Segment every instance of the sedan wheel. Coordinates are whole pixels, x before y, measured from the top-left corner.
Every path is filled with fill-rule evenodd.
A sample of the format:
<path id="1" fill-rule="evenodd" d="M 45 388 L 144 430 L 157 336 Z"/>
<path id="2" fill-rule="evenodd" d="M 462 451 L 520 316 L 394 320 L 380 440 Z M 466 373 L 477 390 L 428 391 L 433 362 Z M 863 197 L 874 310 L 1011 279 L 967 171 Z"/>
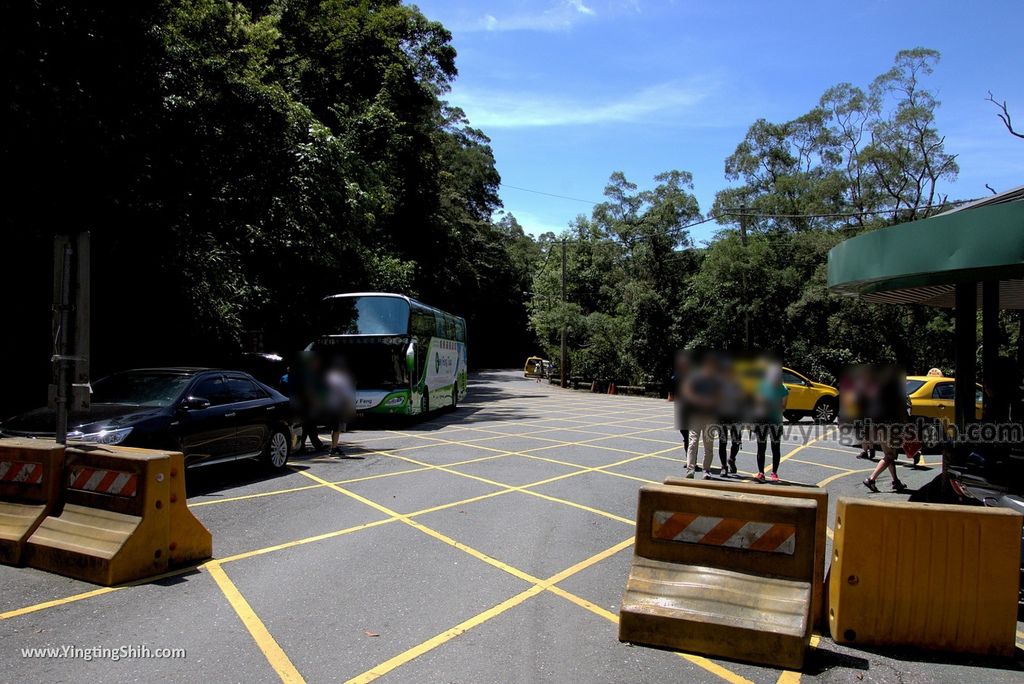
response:
<path id="1" fill-rule="evenodd" d="M 814 407 L 813 415 L 816 423 L 827 424 L 834 422 L 837 414 L 837 406 L 834 400 L 826 399 L 821 399 Z"/>
<path id="2" fill-rule="evenodd" d="M 267 463 L 272 467 L 276 469 L 282 468 L 286 465 L 289 454 L 289 444 L 287 436 L 283 431 L 277 430 L 272 434 L 267 447 L 266 458 Z"/>

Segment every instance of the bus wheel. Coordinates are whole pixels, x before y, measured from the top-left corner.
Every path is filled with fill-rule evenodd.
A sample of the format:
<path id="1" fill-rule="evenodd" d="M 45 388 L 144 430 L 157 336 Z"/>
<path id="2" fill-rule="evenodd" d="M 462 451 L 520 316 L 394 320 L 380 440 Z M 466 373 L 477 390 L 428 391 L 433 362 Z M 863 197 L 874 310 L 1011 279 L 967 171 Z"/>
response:
<path id="1" fill-rule="evenodd" d="M 457 407 L 458 401 L 458 388 L 453 386 L 452 395 L 452 399 L 450 408 L 454 411 Z"/>
<path id="2" fill-rule="evenodd" d="M 420 410 L 421 414 L 425 414 L 429 412 L 429 391 L 425 388 L 421 397 L 421 405 Z"/>

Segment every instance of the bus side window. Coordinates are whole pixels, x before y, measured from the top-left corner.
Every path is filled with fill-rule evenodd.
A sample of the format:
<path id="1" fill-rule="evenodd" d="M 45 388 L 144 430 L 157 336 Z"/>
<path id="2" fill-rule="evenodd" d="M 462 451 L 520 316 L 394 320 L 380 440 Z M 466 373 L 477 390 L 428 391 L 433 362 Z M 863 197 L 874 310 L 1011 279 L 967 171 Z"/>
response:
<path id="1" fill-rule="evenodd" d="M 435 322 L 433 314 L 423 311 L 413 311 L 412 333 L 417 336 L 429 338 L 435 336 Z"/>
<path id="2" fill-rule="evenodd" d="M 466 342 L 466 331 L 464 319 L 458 318 L 455 319 L 456 329 L 456 335 L 455 339 L 460 342 Z"/>

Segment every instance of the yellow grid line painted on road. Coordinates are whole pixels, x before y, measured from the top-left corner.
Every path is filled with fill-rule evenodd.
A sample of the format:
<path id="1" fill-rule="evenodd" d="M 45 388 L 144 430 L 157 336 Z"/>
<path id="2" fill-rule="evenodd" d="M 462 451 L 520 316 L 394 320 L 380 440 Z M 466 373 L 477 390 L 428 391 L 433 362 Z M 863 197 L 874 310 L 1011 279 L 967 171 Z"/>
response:
<path id="1" fill-rule="evenodd" d="M 286 654 L 269 632 L 266 627 L 218 563 L 209 563 L 206 568 L 244 625 L 271 666 L 285 684 L 299 684 L 305 681 Z"/>
<path id="2" fill-rule="evenodd" d="M 216 504 L 225 503 L 309 490 L 324 488 L 327 485 L 314 484 L 302 486 L 221 499 L 215 499 L 188 504 L 190 508 Z M 426 464 L 421 467 L 336 481 L 332 484 L 346 484 L 409 474 L 437 469 L 437 465 Z M 446 464 L 447 466 L 471 464 L 500 458 L 502 455 L 492 455 Z M 367 455 L 386 455 L 386 452 L 368 451 Z M 293 466 L 298 464 L 289 464 Z"/>
<path id="3" fill-rule="evenodd" d="M 751 681 L 704 657 L 676 651 L 671 651 L 680 657 L 733 684 L 753 684 Z M 619 616 L 597 605 L 559 587 L 550 587 L 549 591 L 587 610 L 616 624 L 619 624 Z"/>
<path id="4" fill-rule="evenodd" d="M 560 581 L 590 565 L 586 562 L 580 563 L 548 580 L 541 580 L 523 571 L 464 544 L 367 498 L 330 483 L 302 470 L 301 474 L 393 517 L 436 539 L 467 553 L 484 562 L 537 586 L 537 593 L 550 587 L 554 581 Z M 407 651 L 351 681 L 368 682 L 463 633 L 468 629 L 523 602 L 533 595 L 527 590 L 469 620 L 434 637 L 423 644 Z M 700 663 L 706 659 L 693 656 L 684 656 L 689 660 L 720 676 L 719 672 L 728 673 L 727 680 L 734 683 L 747 682 L 726 669 L 710 661 L 705 665 Z M 630 538 L 592 558 L 595 563 L 632 544 L 634 538 Z"/>
<path id="5" fill-rule="evenodd" d="M 299 471 L 302 475 L 319 482 L 338 492 L 356 500 L 404 523 L 436 539 L 467 553 L 475 558 L 504 571 L 518 578 L 531 583 L 537 583 L 541 581 L 533 576 L 473 548 L 459 542 L 402 514 L 358 494 L 345 489 L 304 471 Z"/>
<path id="6" fill-rule="evenodd" d="M 203 566 L 189 566 L 154 576 L 112 587 L 104 587 L 56 599 L 50 600 L 0 613 L 0 621 L 56 607 L 129 588 L 159 581 L 165 579 L 190 573 L 201 568 Z"/>
<path id="7" fill-rule="evenodd" d="M 457 637 L 471 629 L 547 590 L 561 596 L 568 593 L 554 585 L 632 545 L 633 541 L 631 537 L 560 572 L 545 580 L 539 581 L 530 588 L 508 599 L 409 649 L 353 678 L 349 679 L 347 684 L 367 684 L 401 666 Z"/>
<path id="8" fill-rule="evenodd" d="M 496 486 L 505 487 L 505 489 L 458 502 L 443 505 L 404 515 L 398 514 L 385 507 L 377 505 L 365 498 L 346 491 L 344 493 L 363 500 L 363 502 L 376 508 L 382 512 L 396 513 L 389 518 L 357 526 L 333 533 L 329 533 L 296 541 L 278 545 L 240 554 L 224 559 L 217 561 L 212 561 L 211 564 L 217 564 L 218 568 L 221 563 L 238 560 L 260 554 L 291 547 L 300 544 L 336 536 L 356 531 L 361 529 L 365 529 L 400 520 L 404 522 L 411 523 L 407 519 L 415 515 L 420 515 L 426 512 L 455 506 L 472 501 L 499 495 L 514 491 L 523 491 L 526 487 L 537 486 L 546 482 L 588 472 L 603 472 L 604 468 L 614 467 L 616 465 L 657 455 L 663 452 L 656 452 L 652 454 L 647 454 L 606 447 L 605 450 L 636 454 L 634 458 L 626 459 L 618 463 L 592 467 L 583 467 L 578 464 L 564 463 L 571 467 L 579 467 L 580 471 L 573 473 L 568 473 L 534 483 L 523 485 L 518 487 L 506 485 L 492 480 L 488 483 L 492 483 Z M 57 605 L 73 600 L 79 600 L 111 591 L 115 591 L 121 588 L 126 588 L 127 585 L 120 587 L 107 588 L 100 590 L 96 590 L 65 599 L 59 599 L 56 601 L 48 602 L 16 611 L 10 611 L 12 617 L 14 613 L 21 614 L 35 610 L 39 610 L 52 605 Z M 428 470 L 440 470 L 463 476 L 486 481 L 486 478 L 478 478 L 456 471 L 450 470 L 451 466 L 470 462 L 470 461 L 443 465 L 423 464 L 423 467 L 397 473 L 388 473 L 368 478 L 356 478 L 356 480 L 371 479 L 375 479 L 379 477 L 402 474 L 410 472 L 422 472 Z M 556 440 L 549 440 L 555 442 L 557 446 L 570 446 L 574 445 L 581 446 L 599 446 L 587 444 L 593 441 L 600 441 L 605 439 L 629 437 L 635 434 L 641 434 L 665 428 L 659 427 L 646 430 L 642 430 L 632 433 L 619 435 L 599 433 L 595 440 L 588 440 L 577 442 L 559 442 Z M 535 495 L 539 495 L 543 498 L 577 507 L 599 514 L 623 520 L 633 524 L 633 520 L 628 520 L 602 511 L 564 500 L 546 496 L 536 492 L 527 492 Z M 553 459 L 546 459 L 530 454 L 515 452 L 506 452 L 499 450 L 492 450 L 500 452 L 497 456 L 486 457 L 479 459 L 471 459 L 471 461 L 477 461 L 493 459 L 508 455 L 521 455 L 528 458 L 536 458 L 540 460 L 548 460 L 558 462 Z M 336 483 L 331 483 L 306 473 L 300 473 L 309 478 L 320 480 L 319 484 L 309 486 L 309 488 L 314 488 L 327 486 L 340 491 L 340 487 L 335 486 Z M 439 533 L 436 533 L 438 539 L 452 545 L 465 551 L 470 553 L 470 547 L 467 547 Z M 426 439 L 442 443 L 447 442 L 453 446 L 472 446 L 474 445 L 452 441 L 426 437 Z M 642 478 L 635 478 L 618 473 L 605 472 L 608 474 L 627 477 L 643 481 Z M 493 439 L 514 436 L 504 433 L 498 433 Z M 663 451 L 671 451 L 682 447 L 677 444 L 670 448 Z M 266 495 L 270 493 L 260 493 L 256 495 L 248 495 L 246 498 Z M 421 528 L 426 531 L 430 529 L 417 523 L 414 527 Z M 373 452 L 385 456 L 392 456 L 392 454 L 381 452 Z M 528 451 L 541 450 L 554 447 L 539 447 L 541 448 L 528 450 Z M 407 447 L 401 450 L 413 450 L 421 447 Z M 177 573 L 167 573 L 170 574 L 181 574 L 181 572 L 188 572 L 192 569 L 190 568 Z M 536 578 L 526 579 L 529 575 L 523 578 L 527 581 L 537 581 Z M 551 431 L 562 430 L 566 428 L 552 428 Z M 706 661 L 713 667 L 719 667 L 710 661 Z M 411 437 L 421 437 L 418 435 L 403 435 Z M 284 491 L 291 491 L 304 488 L 294 488 L 291 490 L 281 490 Z M 733 679 L 730 681 L 746 681 L 741 679 Z M 481 560 L 489 558 L 483 554 Z M 620 420 L 616 423 L 631 422 Z M 609 411 L 609 416 L 617 412 Z M 151 582 L 154 578 L 151 578 L 144 581 Z M 1 618 L 9 614 L 0 614 Z M 478 441 L 490 441 L 490 439 L 485 440 L 475 440 Z M 633 540 L 629 539 L 626 545 Z M 563 593 L 568 593 L 563 590 L 559 590 Z M 431 445 L 423 445 L 424 448 Z M 215 502 L 220 502 L 225 500 L 219 500 Z M 515 569 L 508 565 L 508 568 Z M 722 668 L 727 673 L 732 674 Z M 581 433 L 586 431 L 579 430 Z M 591 432 L 587 434 L 596 434 Z"/>
<path id="9" fill-rule="evenodd" d="M 359 675 L 348 680 L 348 684 L 365 684 L 373 681 L 395 669 L 457 637 L 470 629 L 491 619 L 522 603 L 530 598 L 543 592 L 545 588 L 536 583 L 524 591 L 472 617 L 418 645 L 405 651 Z"/>
<path id="10" fill-rule="evenodd" d="M 819 487 L 824 487 L 834 481 L 847 476 L 860 473 L 869 473 L 873 471 L 873 468 L 866 468 L 868 469 L 852 470 L 845 472 L 838 473 L 822 480 L 816 485 Z"/>

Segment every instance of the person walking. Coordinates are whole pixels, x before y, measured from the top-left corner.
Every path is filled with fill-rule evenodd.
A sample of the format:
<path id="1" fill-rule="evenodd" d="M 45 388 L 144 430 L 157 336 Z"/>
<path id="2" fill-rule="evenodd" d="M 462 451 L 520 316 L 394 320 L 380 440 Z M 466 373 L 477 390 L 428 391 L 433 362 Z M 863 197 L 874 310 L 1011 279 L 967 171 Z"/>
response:
<path id="1" fill-rule="evenodd" d="M 721 396 L 721 369 L 717 356 L 707 354 L 698 367 L 688 378 L 683 387 L 684 400 L 687 404 L 687 417 L 690 428 L 687 449 L 687 480 L 695 477 L 697 452 L 702 442 L 704 447 L 703 470 L 705 479 L 711 479 L 710 469 L 713 458 L 712 427 L 716 420 Z"/>
<path id="2" fill-rule="evenodd" d="M 772 482 L 779 482 L 778 472 L 781 456 L 781 440 L 783 429 L 782 420 L 788 397 L 788 388 L 782 383 L 781 367 L 773 362 L 766 370 L 764 379 L 760 383 L 758 394 L 759 404 L 759 420 L 755 426 L 755 433 L 757 444 L 756 456 L 758 469 L 755 479 L 760 482 L 765 481 L 765 465 L 767 445 L 770 440 L 772 455 L 772 469 L 769 477 Z"/>
<path id="3" fill-rule="evenodd" d="M 907 399 L 905 393 L 906 381 L 904 372 L 894 367 L 885 366 L 875 369 L 864 400 L 866 423 L 864 451 L 873 450 L 876 443 L 881 446 L 883 456 L 869 477 L 864 480 L 863 484 L 874 493 L 879 491 L 876 484 L 877 477 L 885 470 L 889 470 L 892 480 L 892 490 L 898 492 L 907 491 L 906 485 L 899 479 L 896 468 L 896 435 L 902 432 L 903 425 L 908 417 Z"/>

